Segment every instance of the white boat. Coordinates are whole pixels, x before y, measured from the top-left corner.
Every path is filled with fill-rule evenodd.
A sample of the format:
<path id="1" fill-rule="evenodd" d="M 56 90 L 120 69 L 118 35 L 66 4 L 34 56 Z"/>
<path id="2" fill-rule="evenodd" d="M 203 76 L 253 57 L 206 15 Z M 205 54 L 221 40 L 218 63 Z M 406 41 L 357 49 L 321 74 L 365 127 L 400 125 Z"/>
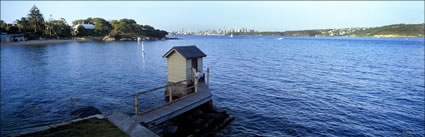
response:
<path id="1" fill-rule="evenodd" d="M 278 40 L 282 40 L 283 38 L 284 37 L 280 37 L 279 39 L 278 37 Z"/>
<path id="2" fill-rule="evenodd" d="M 233 37 L 233 34 L 230 34 L 230 37 Z"/>

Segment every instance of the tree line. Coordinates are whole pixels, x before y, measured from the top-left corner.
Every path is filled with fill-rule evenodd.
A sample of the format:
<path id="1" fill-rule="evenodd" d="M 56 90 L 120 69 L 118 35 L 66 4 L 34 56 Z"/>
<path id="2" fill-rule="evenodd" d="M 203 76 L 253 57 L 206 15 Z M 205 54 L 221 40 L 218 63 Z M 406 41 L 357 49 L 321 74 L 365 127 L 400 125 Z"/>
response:
<path id="1" fill-rule="evenodd" d="M 16 24 L 8 24 L 3 21 L 0 25 L 0 31 L 12 34 L 22 33 L 26 38 L 30 39 L 39 39 L 40 37 L 47 38 L 68 39 L 74 37 L 101 37 L 108 36 L 118 38 L 150 37 L 159 38 L 163 38 L 169 33 L 165 31 L 160 30 L 148 25 L 141 25 L 137 24 L 135 20 L 131 19 L 127 19 L 113 20 L 108 21 L 102 18 L 93 18 L 81 19 L 73 21 L 72 24 L 74 26 L 80 24 L 93 24 L 95 29 L 87 29 L 80 25 L 74 30 L 71 25 L 69 25 L 63 17 L 57 20 L 51 19 L 46 21 L 43 16 L 39 9 L 34 5 L 30 10 L 27 16 L 16 20 Z"/>

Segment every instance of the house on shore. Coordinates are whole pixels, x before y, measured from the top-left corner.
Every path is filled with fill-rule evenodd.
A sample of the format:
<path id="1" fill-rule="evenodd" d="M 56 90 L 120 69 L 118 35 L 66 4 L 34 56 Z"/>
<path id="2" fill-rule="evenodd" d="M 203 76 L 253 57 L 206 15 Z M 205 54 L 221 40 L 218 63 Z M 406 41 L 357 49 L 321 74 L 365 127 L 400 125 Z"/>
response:
<path id="1" fill-rule="evenodd" d="M 73 34 L 77 34 L 78 33 L 78 29 L 81 25 L 85 30 L 91 31 L 94 31 L 95 27 L 95 25 L 93 24 L 79 24 L 81 23 L 74 25 L 72 27 L 72 32 Z"/>
<path id="2" fill-rule="evenodd" d="M 13 34 L 1 33 L 1 38 L 0 42 L 2 43 L 15 42 L 24 41 L 26 40 L 23 34 Z"/>
<path id="3" fill-rule="evenodd" d="M 75 32 L 77 30 L 79 26 L 82 26 L 86 29 L 90 30 L 94 30 L 95 29 L 95 25 L 93 24 L 77 24 L 73 26 L 72 27 Z"/>

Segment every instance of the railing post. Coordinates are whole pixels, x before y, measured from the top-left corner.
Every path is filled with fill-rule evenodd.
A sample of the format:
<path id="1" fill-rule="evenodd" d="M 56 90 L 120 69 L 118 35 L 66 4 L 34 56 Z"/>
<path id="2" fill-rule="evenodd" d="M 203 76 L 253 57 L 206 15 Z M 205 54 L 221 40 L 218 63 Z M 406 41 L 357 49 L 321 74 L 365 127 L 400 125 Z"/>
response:
<path id="1" fill-rule="evenodd" d="M 187 89 L 186 88 L 184 89 L 184 95 L 187 95 Z M 187 84 L 186 84 L 187 85 Z M 187 86 L 186 86 L 187 87 Z"/>
<path id="2" fill-rule="evenodd" d="M 206 86 L 209 87 L 209 73 L 210 69 L 208 67 L 207 70 L 207 75 Z"/>
<path id="3" fill-rule="evenodd" d="M 193 67 L 192 70 L 192 71 L 194 75 L 193 78 L 194 84 L 194 88 L 195 92 L 194 90 L 195 94 L 198 90 L 197 88 L 198 82 L 198 77 L 196 75 L 196 71 Z"/>
<path id="4" fill-rule="evenodd" d="M 172 88 L 169 86 L 166 88 L 169 89 L 169 102 L 172 102 Z"/>
<path id="5" fill-rule="evenodd" d="M 198 92 L 198 86 L 197 88 L 198 84 L 198 78 L 195 78 L 194 86 L 195 92 L 195 93 Z"/>
<path id="6" fill-rule="evenodd" d="M 135 110 L 136 116 L 137 116 L 139 112 L 138 105 L 138 95 L 134 95 L 135 99 Z"/>

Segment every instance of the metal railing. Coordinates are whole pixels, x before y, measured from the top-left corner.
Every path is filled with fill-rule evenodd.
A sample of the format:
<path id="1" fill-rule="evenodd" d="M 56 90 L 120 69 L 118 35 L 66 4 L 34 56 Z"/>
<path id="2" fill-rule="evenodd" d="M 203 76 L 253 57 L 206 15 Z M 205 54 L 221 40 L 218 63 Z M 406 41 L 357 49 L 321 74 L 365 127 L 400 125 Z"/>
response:
<path id="1" fill-rule="evenodd" d="M 198 90 L 198 88 L 197 86 L 199 82 L 196 76 L 196 72 L 195 69 L 192 69 L 192 79 L 188 79 L 171 83 L 169 83 L 164 86 L 154 88 L 140 92 L 133 94 L 135 102 L 135 112 L 136 116 L 139 115 L 139 104 L 138 99 L 140 95 L 143 95 L 160 89 L 164 89 L 164 88 L 168 90 L 168 102 L 167 104 L 172 102 L 173 100 L 173 93 L 175 93 L 177 91 L 181 92 L 183 90 L 184 95 L 187 95 L 187 91 L 190 89 L 194 88 L 194 89 L 195 94 Z M 191 81 L 195 82 L 194 83 L 194 85 L 180 90 L 176 88 L 177 83 L 178 84 L 187 83 Z M 207 68 L 207 73 L 206 84 L 208 87 L 209 79 L 209 68 Z"/>
<path id="2" fill-rule="evenodd" d="M 139 113 L 139 105 L 138 98 L 141 94 L 142 95 L 158 90 L 166 88 L 168 88 L 169 102 L 173 101 L 172 100 L 172 96 L 173 90 L 177 84 L 180 84 L 191 81 L 191 79 L 187 79 L 187 80 L 178 81 L 178 82 L 169 83 L 164 86 L 159 87 L 155 88 L 154 88 L 137 93 L 136 93 L 131 96 L 134 96 L 135 102 L 135 112 L 137 116 Z M 185 90 L 187 89 L 186 87 Z"/>

